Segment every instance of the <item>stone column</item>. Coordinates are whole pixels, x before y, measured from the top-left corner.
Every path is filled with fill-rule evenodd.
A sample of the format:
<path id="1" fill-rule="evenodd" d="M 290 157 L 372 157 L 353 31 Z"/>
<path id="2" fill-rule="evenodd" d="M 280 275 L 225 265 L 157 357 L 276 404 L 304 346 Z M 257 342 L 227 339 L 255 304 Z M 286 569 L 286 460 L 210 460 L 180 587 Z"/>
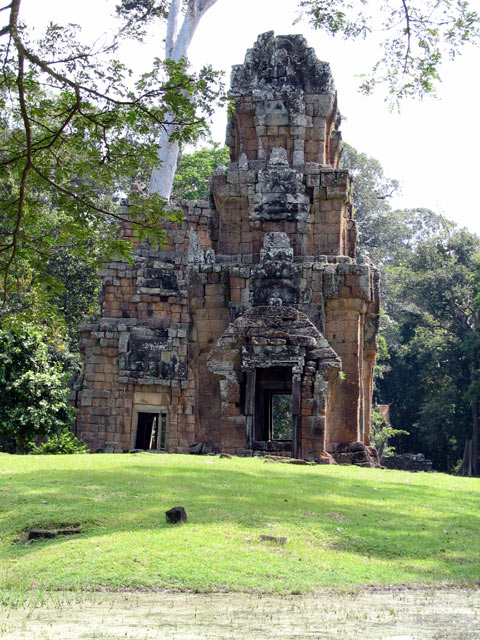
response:
<path id="1" fill-rule="evenodd" d="M 342 368 L 345 378 L 337 383 L 335 395 L 335 410 L 332 416 L 332 423 L 329 427 L 329 441 L 340 442 L 352 442 L 360 439 L 360 419 L 362 388 L 362 373 L 363 363 L 362 346 L 363 338 L 361 334 L 363 327 L 362 317 L 365 312 L 366 303 L 362 300 L 350 298 L 337 298 L 327 300 L 326 309 L 326 336 L 329 341 L 330 345 L 342 360 Z"/>
<path id="2" fill-rule="evenodd" d="M 378 335 L 380 318 L 378 313 L 367 313 L 365 317 L 363 355 L 363 382 L 364 402 L 363 401 L 364 412 L 363 418 L 364 424 L 364 436 L 363 440 L 365 444 L 370 445 L 371 413 L 373 390 L 374 369 L 378 348 Z M 378 303 L 373 307 L 378 311 Z"/>
<path id="3" fill-rule="evenodd" d="M 301 407 L 302 397 L 301 374 L 301 369 L 298 367 L 293 367 L 292 384 L 292 456 L 299 459 L 302 455 L 301 426 Z"/>
<path id="4" fill-rule="evenodd" d="M 254 424 L 255 402 L 256 378 L 256 369 L 247 370 L 245 409 L 247 421 L 246 447 L 248 451 L 253 449 L 253 430 Z"/>
<path id="5" fill-rule="evenodd" d="M 377 353 L 377 349 L 364 349 L 364 380 L 363 384 L 364 396 L 364 400 L 363 404 L 364 408 L 364 436 L 363 441 L 366 445 L 370 445 L 371 417 L 373 390 L 374 367 Z"/>

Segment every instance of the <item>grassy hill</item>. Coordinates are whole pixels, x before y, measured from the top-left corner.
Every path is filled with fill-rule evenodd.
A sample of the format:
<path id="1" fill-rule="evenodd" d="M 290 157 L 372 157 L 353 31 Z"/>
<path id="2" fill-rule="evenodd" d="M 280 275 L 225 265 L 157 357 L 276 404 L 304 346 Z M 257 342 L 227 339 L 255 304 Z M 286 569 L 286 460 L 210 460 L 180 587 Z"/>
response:
<path id="1" fill-rule="evenodd" d="M 424 474 L 334 466 L 301 466 L 266 462 L 261 459 L 222 459 L 215 457 L 140 454 L 134 455 L 22 456 L 0 455 L 0 583 L 7 591 L 28 589 L 165 588 L 202 591 L 219 590 L 301 593 L 314 592 L 316 588 L 372 584 L 478 584 L 480 580 L 480 481 L 434 473 Z M 61 528 L 78 525 L 82 534 L 27 542 L 27 532 L 33 528 Z M 167 525 L 164 511 L 183 504 L 189 517 L 185 525 Z M 259 539 L 261 535 L 287 538 L 286 543 Z"/>

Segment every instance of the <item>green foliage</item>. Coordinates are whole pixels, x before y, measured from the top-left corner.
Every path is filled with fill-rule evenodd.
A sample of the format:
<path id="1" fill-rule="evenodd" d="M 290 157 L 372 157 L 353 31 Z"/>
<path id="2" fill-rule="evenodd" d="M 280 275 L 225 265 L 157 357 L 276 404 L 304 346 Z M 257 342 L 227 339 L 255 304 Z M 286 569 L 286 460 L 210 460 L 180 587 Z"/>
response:
<path id="1" fill-rule="evenodd" d="M 336 466 L 303 466 L 269 463 L 256 459 L 142 454 L 131 455 L 45 456 L 0 456 L 0 581 L 4 589 L 39 589 L 47 591 L 114 589 L 173 589 L 185 591 L 246 591 L 260 593 L 314 593 L 321 587 L 350 589 L 352 585 L 477 584 L 480 579 L 478 521 L 480 486 L 476 480 L 436 474 L 408 474 L 404 472 Z M 67 524 L 81 527 L 82 535 L 38 541 L 25 549 L 26 532 L 32 528 L 64 528 Z M 181 503 L 189 515 L 187 525 L 171 527 L 162 512 Z M 259 540 L 261 534 L 287 537 L 283 547 Z"/>
<path id="2" fill-rule="evenodd" d="M 292 440 L 292 394 L 274 394 L 271 399 L 272 421 L 272 438 L 278 440 Z"/>
<path id="3" fill-rule="evenodd" d="M 379 356 L 375 369 L 374 397 L 378 403 L 391 405 L 391 418 L 393 426 L 409 434 L 389 434 L 399 451 L 421 452 L 433 460 L 434 467 L 452 471 L 463 453 L 465 441 L 478 428 L 475 412 L 480 394 L 480 347 L 478 330 L 480 278 L 479 273 L 480 240 L 476 235 L 455 228 L 453 223 L 427 209 L 392 210 L 387 200 L 397 187 L 396 181 L 387 178 L 378 162 L 347 146 L 342 166 L 351 170 L 355 179 L 354 201 L 362 251 L 380 267 L 382 284 L 382 306 L 380 320 Z M 383 428 L 374 415 L 374 430 Z"/>
<path id="4" fill-rule="evenodd" d="M 110 44 L 101 50 L 79 43 L 77 26 L 62 27 L 51 23 L 42 39 L 34 41 L 17 19 L 21 0 L 13 0 L 10 6 L 10 24 L 0 34 L 9 37 L 0 47 L 3 64 L 0 80 L 0 221 L 0 274 L 4 314 L 24 313 L 30 320 L 51 313 L 52 289 L 59 288 L 57 271 L 52 266 L 62 253 L 82 261 L 90 246 L 96 259 L 130 255 L 131 243 L 119 237 L 118 227 L 128 216 L 119 206 L 119 200 L 128 194 L 131 205 L 127 213 L 140 239 L 160 244 L 164 238 L 162 227 L 164 220 L 178 220 L 178 212 L 165 212 L 165 202 L 157 195 L 148 195 L 144 187 L 153 167 L 158 164 L 157 145 L 159 132 L 167 119 L 175 118 L 178 126 L 172 136 L 183 144 L 194 141 L 207 130 L 206 120 L 222 90 L 218 85 L 218 74 L 208 67 L 196 74 L 190 73 L 186 59 L 178 62 L 154 60 L 151 68 L 137 78 L 116 56 L 120 39 L 125 36 L 142 37 L 131 15 Z M 31 307 L 17 304 L 30 288 L 33 298 Z M 152 15 L 162 18 L 162 11 L 153 11 Z"/>
<path id="5" fill-rule="evenodd" d="M 463 452 L 464 442 L 476 425 L 472 421 L 472 405 L 478 404 L 480 342 L 478 332 L 478 312 L 474 303 L 479 293 L 475 276 L 480 248 L 480 238 L 464 230 L 454 230 L 442 234 L 438 234 L 418 244 L 408 257 L 389 275 L 392 297 L 398 301 L 393 309 L 397 322 L 396 342 L 391 347 L 391 370 L 379 384 L 381 391 L 392 405 L 392 423 L 410 432 L 407 442 L 411 449 L 420 450 L 431 456 L 436 466 L 446 470 L 452 469 Z"/>
<path id="6" fill-rule="evenodd" d="M 385 176 L 383 169 L 377 160 L 357 151 L 346 143 L 341 161 L 341 167 L 350 171 L 354 179 L 354 195 L 355 217 L 359 231 L 361 254 L 366 254 L 379 267 L 383 269 L 390 265 L 398 265 L 403 258 L 408 257 L 411 251 L 421 242 L 436 234 L 454 226 L 453 223 L 427 209 L 420 208 L 401 210 L 393 210 L 388 200 L 400 190 L 398 181 Z"/>
<path id="7" fill-rule="evenodd" d="M 41 238 L 37 246 L 38 252 L 34 251 L 26 258 L 18 259 L 11 267 L 9 277 L 9 295 L 6 302 L 0 310 L 0 326 L 9 331 L 26 323 L 36 325 L 58 339 L 66 339 L 70 349 L 78 349 L 78 325 L 89 316 L 95 315 L 98 311 L 98 293 L 100 282 L 98 272 L 102 265 L 102 240 L 108 235 L 116 235 L 117 231 L 110 223 L 99 224 L 74 240 L 68 236 L 69 217 L 53 210 L 40 226 L 45 230 L 45 237 L 50 237 L 51 243 L 46 251 L 41 250 Z"/>
<path id="8" fill-rule="evenodd" d="M 122 0 L 116 9 L 118 15 L 127 18 L 129 22 L 129 27 L 138 27 L 153 17 L 161 17 L 166 18 L 168 15 L 168 10 L 169 0 L 161 0 L 157 2 L 154 0 Z"/>
<path id="9" fill-rule="evenodd" d="M 389 361 L 390 357 L 387 340 L 385 337 L 384 332 L 385 328 L 388 327 L 389 321 L 390 320 L 383 308 L 380 308 L 380 328 L 378 336 L 378 349 L 377 358 L 374 367 L 374 391 L 377 387 L 376 382 L 384 377 L 386 371 L 390 369 Z"/>
<path id="10" fill-rule="evenodd" d="M 360 152 L 348 144 L 344 144 L 341 160 L 341 167 L 349 170 L 354 180 L 355 187 L 354 192 L 356 217 L 361 220 L 389 211 L 388 199 L 400 190 L 398 180 L 387 178 L 379 161 Z"/>
<path id="11" fill-rule="evenodd" d="M 189 200 L 198 200 L 204 198 L 206 194 L 208 181 L 211 175 L 216 168 L 223 165 L 228 165 L 230 161 L 228 148 L 217 143 L 213 142 L 211 147 L 197 150 L 190 154 L 182 154 L 179 160 L 172 191 L 172 200 L 177 201 L 182 199 Z"/>
<path id="12" fill-rule="evenodd" d="M 372 407 L 371 418 L 371 439 L 373 446 L 375 446 L 378 452 L 380 458 L 384 455 L 393 455 L 396 447 L 388 446 L 389 439 L 399 435 L 408 435 L 408 432 L 402 429 L 397 429 L 387 422 L 378 410 L 374 407 Z"/>
<path id="13" fill-rule="evenodd" d="M 299 4 L 314 27 L 323 30 L 332 35 L 341 35 L 346 38 L 363 38 L 375 34 L 383 34 L 380 46 L 382 53 L 369 74 L 362 75 L 361 90 L 368 95 L 380 84 L 386 85 L 388 98 L 392 105 L 397 105 L 405 97 L 421 97 L 434 92 L 440 79 L 440 68 L 445 59 L 454 59 L 467 43 L 476 43 L 480 35 L 480 16 L 466 0 L 455 2 L 448 0 L 396 0 L 375 8 L 366 0 L 301 0 Z"/>
<path id="14" fill-rule="evenodd" d="M 8 332 L 0 329 L 0 445 L 4 450 L 13 448 L 22 453 L 28 441 L 48 436 L 64 430 L 72 424 L 74 411 L 69 405 L 67 397 L 66 375 L 63 371 L 54 343 L 47 344 L 45 335 L 35 328 L 25 326 L 20 330 Z"/>
<path id="15" fill-rule="evenodd" d="M 51 436 L 44 442 L 38 445 L 33 444 L 29 448 L 28 453 L 35 455 L 44 455 L 75 454 L 84 454 L 88 453 L 88 449 L 85 443 L 79 439 L 69 430 L 66 429 Z"/>

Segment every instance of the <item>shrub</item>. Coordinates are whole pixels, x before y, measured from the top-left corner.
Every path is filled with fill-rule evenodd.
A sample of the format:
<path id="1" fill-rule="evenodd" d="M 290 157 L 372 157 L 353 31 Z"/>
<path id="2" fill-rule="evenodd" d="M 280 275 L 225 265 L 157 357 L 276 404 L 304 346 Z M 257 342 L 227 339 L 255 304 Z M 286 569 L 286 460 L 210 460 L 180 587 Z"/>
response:
<path id="1" fill-rule="evenodd" d="M 379 459 L 384 455 L 389 456 L 395 454 L 395 447 L 391 446 L 388 446 L 388 440 L 398 435 L 408 435 L 407 431 L 401 429 L 397 429 L 387 422 L 376 408 L 372 406 L 371 419 L 371 438 L 372 444 L 377 448 Z"/>
<path id="2" fill-rule="evenodd" d="M 53 435 L 45 442 L 39 445 L 31 445 L 30 449 L 28 453 L 40 455 L 73 454 L 84 454 L 89 452 L 86 444 L 75 436 L 70 430 L 65 430 Z"/>
<path id="3" fill-rule="evenodd" d="M 65 371 L 53 347 L 49 350 L 49 340 L 37 327 L 23 326 L 14 331 L 5 331 L 0 329 L 0 448 L 15 448 L 18 453 L 23 453 L 27 442 L 64 432 L 72 424 L 75 412 L 68 402 L 68 388 L 67 384 L 69 373 Z"/>

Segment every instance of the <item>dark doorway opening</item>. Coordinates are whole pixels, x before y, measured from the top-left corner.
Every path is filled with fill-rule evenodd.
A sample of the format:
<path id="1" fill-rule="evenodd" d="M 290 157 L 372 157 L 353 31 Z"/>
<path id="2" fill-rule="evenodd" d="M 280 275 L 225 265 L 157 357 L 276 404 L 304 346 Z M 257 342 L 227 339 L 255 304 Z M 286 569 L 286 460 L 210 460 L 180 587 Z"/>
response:
<path id="1" fill-rule="evenodd" d="M 270 425 L 271 440 L 293 440 L 292 423 L 292 394 L 274 392 L 270 393 L 269 403 Z"/>
<path id="2" fill-rule="evenodd" d="M 260 368 L 256 369 L 255 402 L 255 416 L 253 444 L 253 449 L 279 451 L 291 451 L 292 447 L 293 433 L 292 400 L 292 367 L 271 367 L 269 368 Z"/>
<path id="3" fill-rule="evenodd" d="M 164 450 L 166 447 L 166 439 L 167 417 L 167 413 L 155 413 L 139 412 L 138 415 L 135 448 L 140 449 L 147 450 L 151 449 L 156 450 Z"/>

